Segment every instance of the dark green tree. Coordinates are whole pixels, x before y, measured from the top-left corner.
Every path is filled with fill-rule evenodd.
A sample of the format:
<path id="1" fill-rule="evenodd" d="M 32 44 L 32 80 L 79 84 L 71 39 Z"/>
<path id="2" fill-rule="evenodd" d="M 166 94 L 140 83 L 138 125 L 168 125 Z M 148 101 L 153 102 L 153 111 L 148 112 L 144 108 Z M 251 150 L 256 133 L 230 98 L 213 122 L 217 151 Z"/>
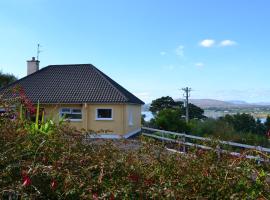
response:
<path id="1" fill-rule="evenodd" d="M 204 110 L 197 106 L 193 104 L 189 103 L 189 119 L 202 119 L 207 118 L 202 114 L 204 114 Z M 185 107 L 182 108 L 182 113 L 185 113 Z"/>
<path id="2" fill-rule="evenodd" d="M 9 84 L 17 80 L 17 79 L 14 75 L 10 74 L 5 74 L 0 71 L 0 88 L 4 87 Z"/>
<path id="3" fill-rule="evenodd" d="M 144 114 L 142 114 L 141 117 L 141 124 L 144 126 L 146 122 L 145 119 L 146 115 Z"/>
<path id="4" fill-rule="evenodd" d="M 248 132 L 252 133 L 261 134 L 265 134 L 266 130 L 266 126 L 263 124 L 262 124 L 260 120 L 255 120 L 253 116 L 245 113 L 241 114 L 237 113 L 239 114 L 233 115 L 227 115 L 223 118 L 222 119 L 226 121 L 228 123 L 232 125 L 237 132 L 249 133 Z"/>
<path id="5" fill-rule="evenodd" d="M 149 109 L 153 114 L 154 115 L 155 115 L 160 111 L 166 109 L 173 109 L 182 108 L 183 106 L 183 102 L 178 102 L 174 101 L 172 97 L 166 96 L 167 97 L 162 97 L 152 101 L 152 102 Z"/>
<path id="6" fill-rule="evenodd" d="M 266 134 L 267 130 L 265 125 L 263 124 L 259 118 L 256 120 L 256 127 L 255 132 L 258 134 Z"/>
<path id="7" fill-rule="evenodd" d="M 184 132 L 189 131 L 188 125 L 185 122 L 181 117 L 181 110 L 179 109 L 164 109 L 160 111 L 159 111 L 156 116 L 154 120 L 157 127 L 157 128 L 170 131 L 180 132 Z"/>
<path id="8" fill-rule="evenodd" d="M 270 129 L 270 115 L 268 115 L 264 124 L 267 131 L 269 131 Z"/>

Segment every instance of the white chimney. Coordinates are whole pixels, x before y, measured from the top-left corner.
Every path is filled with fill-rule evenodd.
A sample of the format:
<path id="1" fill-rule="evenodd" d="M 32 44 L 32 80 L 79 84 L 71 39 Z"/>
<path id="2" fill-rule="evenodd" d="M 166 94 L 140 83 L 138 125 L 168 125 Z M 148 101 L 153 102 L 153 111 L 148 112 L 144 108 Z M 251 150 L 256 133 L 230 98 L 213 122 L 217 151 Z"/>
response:
<path id="1" fill-rule="evenodd" d="M 41 61 L 35 60 L 35 57 L 32 57 L 32 60 L 27 61 L 27 75 L 29 75 L 39 70 L 39 62 Z"/>

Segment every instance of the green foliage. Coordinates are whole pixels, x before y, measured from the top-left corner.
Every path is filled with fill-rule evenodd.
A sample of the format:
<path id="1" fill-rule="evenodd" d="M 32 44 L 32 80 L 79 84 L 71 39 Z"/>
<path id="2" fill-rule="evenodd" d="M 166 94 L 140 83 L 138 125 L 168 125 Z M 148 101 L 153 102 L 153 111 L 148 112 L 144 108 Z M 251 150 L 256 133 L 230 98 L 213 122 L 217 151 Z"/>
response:
<path id="1" fill-rule="evenodd" d="M 189 118 L 192 119 L 203 119 L 207 118 L 202 114 L 204 114 L 204 110 L 197 106 L 193 104 L 189 103 Z M 182 107 L 182 113 L 185 113 L 185 109 L 187 108 Z"/>
<path id="2" fill-rule="evenodd" d="M 270 116 L 268 115 L 264 124 L 267 131 L 269 131 L 270 129 Z"/>
<path id="3" fill-rule="evenodd" d="M 143 114 L 141 116 L 141 123 L 143 127 L 146 123 L 145 118 L 146 116 L 147 115 Z"/>
<path id="4" fill-rule="evenodd" d="M 237 132 L 248 132 L 258 134 L 266 134 L 266 129 L 264 125 L 265 124 L 262 124 L 260 120 L 258 120 L 256 121 L 252 115 L 246 114 L 245 113 L 241 114 L 237 113 L 239 114 L 233 115 L 227 115 L 223 118 L 220 118 L 223 120 L 227 122 L 232 125 Z"/>
<path id="5" fill-rule="evenodd" d="M 152 102 L 149 109 L 153 114 L 155 116 L 161 111 L 165 109 L 170 109 L 179 110 L 178 113 L 179 111 L 181 115 L 185 115 L 186 111 L 185 112 L 186 108 L 184 107 L 184 103 L 180 101 L 174 101 L 172 97 L 166 96 L 167 97 L 162 97 L 152 101 Z M 192 119 L 200 119 L 207 118 L 203 115 L 204 111 L 204 110 L 197 106 L 189 103 L 189 118 Z"/>
<path id="6" fill-rule="evenodd" d="M 11 83 L 17 80 L 17 79 L 14 75 L 10 74 L 5 74 L 0 71 L 0 88 L 6 86 Z"/>
<path id="7" fill-rule="evenodd" d="M 184 132 L 188 131 L 188 126 L 182 118 L 180 109 L 166 109 L 162 110 L 156 115 L 155 120 L 155 124 L 156 124 L 158 128 L 165 130 L 180 132 Z"/>
<path id="8" fill-rule="evenodd" d="M 226 120 L 220 119 L 217 120 L 213 119 L 202 120 L 192 120 L 190 123 L 191 130 L 191 134 L 206 137 L 212 137 L 223 140 L 253 145 L 257 145 L 261 146 L 270 147 L 270 144 L 268 139 L 266 135 L 262 134 L 256 134 L 251 132 L 247 132 L 237 131 L 235 130 L 233 125 Z"/>
<path id="9" fill-rule="evenodd" d="M 51 134 L 54 130 L 55 132 L 56 124 L 53 120 L 49 119 L 45 121 L 44 116 L 45 115 L 44 111 L 42 111 L 41 116 L 41 120 L 39 119 L 40 115 L 40 107 L 39 100 L 36 109 L 34 109 L 35 111 L 35 121 L 32 121 L 25 116 L 26 114 L 25 110 L 27 109 L 25 108 L 24 108 L 23 104 L 20 105 L 19 118 L 23 126 L 23 130 L 24 129 L 30 133 L 34 134 L 38 133 L 47 134 Z M 60 124 L 63 120 L 64 119 L 60 119 Z"/>
<path id="10" fill-rule="evenodd" d="M 162 97 L 152 101 L 152 102 L 149 109 L 153 114 L 154 115 L 155 115 L 160 111 L 164 109 L 178 109 L 183 107 L 183 102 L 175 102 L 172 97 L 166 96 L 167 97 Z"/>

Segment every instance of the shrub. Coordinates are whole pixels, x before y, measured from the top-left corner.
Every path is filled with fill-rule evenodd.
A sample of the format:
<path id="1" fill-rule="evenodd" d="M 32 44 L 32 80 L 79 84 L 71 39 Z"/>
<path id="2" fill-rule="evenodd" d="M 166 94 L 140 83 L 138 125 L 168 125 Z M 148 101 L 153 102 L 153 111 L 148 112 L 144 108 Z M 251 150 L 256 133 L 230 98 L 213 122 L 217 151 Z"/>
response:
<path id="1" fill-rule="evenodd" d="M 59 127 L 59 132 L 51 135 L 39 134 L 13 134 L 11 138 L 6 139 L 2 131 L 0 141 L 5 141 L 0 151 L 0 190 L 4 196 L 11 194 L 19 196 L 24 199 L 148 199 L 152 198 L 165 199 L 221 199 L 238 199 L 266 197 L 270 194 L 269 185 L 265 183 L 269 172 L 269 165 L 258 165 L 252 161 L 241 158 L 232 158 L 225 155 L 218 162 L 215 152 L 204 152 L 195 150 L 186 155 L 168 153 L 159 143 L 141 137 L 141 145 L 136 149 L 128 149 L 119 147 L 130 144 L 129 140 L 117 142 L 100 140 L 87 143 L 83 138 L 65 134 L 67 130 Z"/>
<path id="2" fill-rule="evenodd" d="M 197 120 L 193 120 L 190 122 L 191 130 L 191 134 L 197 135 L 205 137 L 214 137 L 214 138 L 228 141 L 232 141 L 246 144 L 270 147 L 269 141 L 266 135 L 253 133 L 251 132 L 236 131 L 231 123 L 221 119 L 220 120 L 208 119 L 207 120 L 201 121 Z"/>
<path id="3" fill-rule="evenodd" d="M 179 132 L 185 132 L 189 130 L 189 128 L 185 121 L 181 118 L 181 111 L 178 109 L 165 109 L 160 111 L 159 111 L 154 120 L 157 127 L 164 130 Z"/>

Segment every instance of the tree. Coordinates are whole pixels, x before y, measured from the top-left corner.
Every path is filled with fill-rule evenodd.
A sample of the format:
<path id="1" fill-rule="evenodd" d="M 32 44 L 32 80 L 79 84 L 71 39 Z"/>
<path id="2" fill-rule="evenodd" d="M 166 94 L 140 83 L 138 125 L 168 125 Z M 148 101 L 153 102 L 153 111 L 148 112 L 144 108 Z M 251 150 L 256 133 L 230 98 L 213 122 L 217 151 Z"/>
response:
<path id="1" fill-rule="evenodd" d="M 270 130 L 270 115 L 268 115 L 264 124 L 266 128 L 267 132 L 268 131 Z"/>
<path id="2" fill-rule="evenodd" d="M 14 75 L 10 74 L 5 74 L 1 72 L 0 73 L 0 88 L 1 88 L 17 80 L 17 79 Z"/>
<path id="3" fill-rule="evenodd" d="M 157 113 L 161 111 L 161 110 L 168 109 L 173 109 L 182 108 L 183 106 L 183 102 L 175 102 L 172 97 L 166 96 L 167 97 L 162 97 L 152 101 L 152 102 L 149 109 L 153 114 L 154 116 L 158 114 Z"/>
<path id="4" fill-rule="evenodd" d="M 204 110 L 197 106 L 193 104 L 189 103 L 189 119 L 203 119 L 207 117 L 202 114 L 204 114 Z M 185 109 L 183 106 L 182 111 L 184 113 L 185 113 Z"/>
<path id="5" fill-rule="evenodd" d="M 179 109 L 163 109 L 157 114 L 154 120 L 156 125 L 159 129 L 167 130 L 169 131 L 184 132 L 189 131 L 188 125 L 185 122 L 181 117 L 181 110 Z"/>
<path id="6" fill-rule="evenodd" d="M 256 127 L 255 132 L 258 134 L 266 134 L 267 130 L 266 126 L 262 123 L 260 119 L 258 118 L 256 121 Z"/>
<path id="7" fill-rule="evenodd" d="M 144 125 L 145 125 L 145 119 L 146 115 L 144 114 L 142 114 L 141 117 L 141 124 Z"/>
<path id="8" fill-rule="evenodd" d="M 256 121 L 252 115 L 244 113 L 242 114 L 238 114 L 231 116 L 232 115 L 227 115 L 223 118 L 221 119 L 225 120 L 228 123 L 232 125 L 237 132 L 241 132 L 248 133 L 248 132 L 258 134 L 264 134 L 266 131 L 266 126 L 263 124 L 262 124 L 260 120 L 258 120 Z M 269 120 L 270 122 L 270 119 Z"/>

